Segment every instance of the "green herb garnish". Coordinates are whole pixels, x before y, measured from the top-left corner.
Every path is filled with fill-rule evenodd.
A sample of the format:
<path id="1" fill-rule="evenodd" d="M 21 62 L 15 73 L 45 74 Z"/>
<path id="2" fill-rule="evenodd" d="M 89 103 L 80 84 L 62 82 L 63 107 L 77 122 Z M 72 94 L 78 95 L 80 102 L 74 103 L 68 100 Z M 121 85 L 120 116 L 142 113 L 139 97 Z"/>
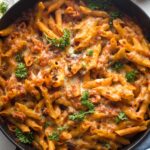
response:
<path id="1" fill-rule="evenodd" d="M 61 126 L 57 128 L 52 134 L 48 136 L 48 139 L 54 141 L 58 141 L 59 139 L 60 133 L 63 131 L 68 129 L 68 126 Z"/>
<path id="2" fill-rule="evenodd" d="M 73 114 L 69 116 L 69 119 L 73 121 L 83 121 L 85 118 L 87 114 L 95 113 L 94 112 L 94 110 L 90 110 L 85 112 L 83 111 L 81 111 Z"/>
<path id="3" fill-rule="evenodd" d="M 83 105 L 87 107 L 87 108 L 91 110 L 94 109 L 94 104 L 88 100 L 87 101 L 83 101 L 81 102 L 82 104 Z"/>
<path id="4" fill-rule="evenodd" d="M 114 63 L 113 62 L 112 69 L 116 71 L 120 71 L 123 67 L 124 66 L 123 63 L 122 63 L 118 61 Z"/>
<path id="5" fill-rule="evenodd" d="M 50 135 L 49 134 L 48 139 L 54 141 L 58 141 L 59 139 L 59 133 L 55 131 Z"/>
<path id="6" fill-rule="evenodd" d="M 124 112 L 120 112 L 116 118 L 115 117 L 115 121 L 117 124 L 120 123 L 120 122 L 128 119 L 125 113 Z"/>
<path id="7" fill-rule="evenodd" d="M 87 65 L 84 61 L 82 64 L 82 68 L 86 69 Z"/>
<path id="8" fill-rule="evenodd" d="M 125 76 L 127 81 L 130 82 L 134 82 L 137 78 L 137 73 L 139 73 L 135 70 L 129 72 L 127 72 Z"/>
<path id="9" fill-rule="evenodd" d="M 109 150 L 111 148 L 109 143 L 106 141 L 101 141 L 99 142 L 103 145 L 102 146 Z"/>
<path id="10" fill-rule="evenodd" d="M 19 129 L 17 128 L 15 131 L 16 136 L 21 143 L 27 144 L 31 144 L 32 143 L 34 139 L 33 134 L 32 132 L 28 133 L 24 133 Z"/>
<path id="11" fill-rule="evenodd" d="M 74 121 L 78 120 L 76 121 L 83 121 L 85 117 L 86 113 L 82 111 L 75 113 L 69 116 L 69 119 Z"/>
<path id="12" fill-rule="evenodd" d="M 63 131 L 68 129 L 68 126 L 61 126 L 56 129 L 59 131 Z"/>
<path id="13" fill-rule="evenodd" d="M 8 7 L 8 4 L 4 2 L 1 2 L 0 5 L 0 13 L 3 14 L 7 11 Z"/>
<path id="14" fill-rule="evenodd" d="M 46 40 L 52 45 L 56 47 L 62 49 L 66 49 L 64 48 L 70 45 L 70 31 L 68 29 L 64 29 L 63 34 L 63 36 L 62 37 L 58 39 L 54 38 L 55 39 L 50 39 L 46 34 L 45 36 Z"/>
<path id="15" fill-rule="evenodd" d="M 110 18 L 114 20 L 115 19 L 122 17 L 122 13 L 119 11 L 114 11 L 110 13 Z"/>
<path id="16" fill-rule="evenodd" d="M 93 50 L 89 50 L 87 53 L 88 56 L 93 56 L 94 51 Z"/>
<path id="17" fill-rule="evenodd" d="M 110 25 L 114 24 L 113 23 L 113 19 L 114 20 L 118 18 L 121 18 L 122 17 L 122 13 L 119 11 L 114 11 L 110 13 Z"/>
<path id="18" fill-rule="evenodd" d="M 110 149 L 111 148 L 109 143 L 105 143 L 104 147 L 107 147 L 105 148 Z"/>
<path id="19" fill-rule="evenodd" d="M 94 109 L 94 104 L 93 103 L 89 101 L 89 92 L 88 91 L 84 91 L 82 94 L 81 100 L 81 104 L 85 106 L 90 110 Z"/>
<path id="20" fill-rule="evenodd" d="M 88 100 L 89 96 L 89 92 L 88 91 L 84 91 L 82 94 L 81 101 L 83 101 Z"/>
<path id="21" fill-rule="evenodd" d="M 49 126 L 53 124 L 49 121 L 47 121 L 46 123 L 45 121 L 44 128 L 50 127 Z"/>
<path id="22" fill-rule="evenodd" d="M 16 77 L 22 79 L 26 78 L 28 73 L 27 70 L 27 69 L 24 63 L 19 63 L 17 66 L 15 73 Z"/>

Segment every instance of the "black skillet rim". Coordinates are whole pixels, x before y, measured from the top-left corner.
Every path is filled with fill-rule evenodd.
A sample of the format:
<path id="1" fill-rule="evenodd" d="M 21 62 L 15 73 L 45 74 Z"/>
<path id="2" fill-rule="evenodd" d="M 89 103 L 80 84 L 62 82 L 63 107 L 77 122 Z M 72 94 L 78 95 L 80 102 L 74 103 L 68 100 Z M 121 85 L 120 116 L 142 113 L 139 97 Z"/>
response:
<path id="1" fill-rule="evenodd" d="M 146 138 L 150 132 L 150 129 L 146 130 L 147 131 L 140 133 L 143 135 L 139 135 L 139 138 L 128 146 L 122 149 L 125 150 L 134 150 L 132 149 L 136 147 L 134 146 L 136 146 L 144 140 L 144 138 Z M 13 139 L 4 128 L 1 124 L 0 126 L 0 129 L 4 135 L 5 135 L 8 140 L 16 146 L 16 150 L 25 150 L 25 148 L 23 148 L 21 144 L 16 142 L 15 139 Z M 133 7 L 134 7 L 140 11 L 138 12 L 140 12 L 146 17 L 149 22 L 150 22 L 150 17 L 145 13 L 143 9 L 142 9 L 137 5 L 129 0 L 129 3 L 133 5 Z M 13 10 L 14 7 L 19 4 L 19 1 L 9 9 L 10 10 L 8 11 Z M 128 0 L 124 0 L 126 1 Z"/>

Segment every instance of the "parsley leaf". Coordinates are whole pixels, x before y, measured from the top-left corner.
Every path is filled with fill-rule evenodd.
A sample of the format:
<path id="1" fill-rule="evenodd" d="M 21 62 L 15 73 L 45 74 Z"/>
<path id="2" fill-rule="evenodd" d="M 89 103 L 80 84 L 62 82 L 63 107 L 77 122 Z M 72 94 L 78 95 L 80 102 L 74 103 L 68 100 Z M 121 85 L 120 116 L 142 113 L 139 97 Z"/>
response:
<path id="1" fill-rule="evenodd" d="M 54 38 L 55 39 L 50 39 L 46 34 L 45 36 L 46 40 L 52 45 L 56 47 L 62 49 L 66 49 L 64 48 L 70 45 L 70 31 L 66 29 L 64 29 L 63 34 L 63 36 L 62 37 L 58 39 Z"/>
<path id="2" fill-rule="evenodd" d="M 89 50 L 87 53 L 88 56 L 93 56 L 94 51 L 93 50 Z"/>
<path id="3" fill-rule="evenodd" d="M 110 25 L 114 24 L 113 23 L 113 19 L 114 20 L 118 18 L 121 18 L 122 17 L 122 13 L 119 11 L 112 11 L 114 12 L 110 12 Z"/>
<path id="4" fill-rule="evenodd" d="M 74 121 L 78 120 L 76 121 L 83 121 L 85 117 L 86 113 L 85 115 L 85 112 L 81 111 L 76 113 L 75 113 L 69 116 L 69 119 Z"/>
<path id="5" fill-rule="evenodd" d="M 34 139 L 33 134 L 32 132 L 28 133 L 24 133 L 19 129 L 17 128 L 15 131 L 16 136 L 19 140 L 21 143 L 27 144 L 31 144 L 32 143 Z"/>
<path id="6" fill-rule="evenodd" d="M 120 112 L 116 118 L 115 117 L 115 121 L 117 124 L 120 123 L 120 122 L 128 119 L 125 113 L 124 112 Z"/>
<path id="7" fill-rule="evenodd" d="M 24 63 L 19 63 L 17 66 L 15 73 L 16 77 L 22 79 L 27 77 L 27 73 L 28 75 L 27 69 Z"/>
<path id="8" fill-rule="evenodd" d="M 109 149 L 111 148 L 109 143 L 105 143 L 104 147 L 105 146 L 108 150 Z"/>
<path id="9" fill-rule="evenodd" d="M 104 148 L 105 147 L 106 149 L 110 149 L 111 148 L 110 144 L 106 141 L 100 141 L 100 142 Z"/>
<path id="10" fill-rule="evenodd" d="M 68 129 L 68 126 L 61 126 L 56 129 L 59 131 L 63 131 Z"/>
<path id="11" fill-rule="evenodd" d="M 70 31 L 66 29 L 65 28 L 64 33 L 62 38 L 60 38 L 60 48 L 63 49 L 68 46 L 70 45 Z"/>
<path id="12" fill-rule="evenodd" d="M 50 135 L 49 134 L 48 139 L 54 141 L 58 141 L 59 139 L 59 133 L 55 131 Z"/>
<path id="13" fill-rule="evenodd" d="M 86 114 L 90 114 L 94 113 L 94 111 L 96 110 L 92 109 L 88 111 L 87 110 Z"/>
<path id="14" fill-rule="evenodd" d="M 96 0 L 85 0 L 85 1 L 90 9 L 94 10 L 97 9 L 107 10 L 111 5 L 112 4 L 111 0 L 100 0 L 102 1 Z"/>
<path id="15" fill-rule="evenodd" d="M 90 110 L 94 109 L 94 104 L 93 103 L 89 101 L 89 92 L 88 91 L 84 91 L 81 98 L 81 104 L 85 106 Z"/>
<path id="16" fill-rule="evenodd" d="M 122 69 L 124 65 L 122 65 L 124 64 L 118 61 L 116 62 L 114 62 L 112 66 L 112 69 L 116 71 L 118 71 Z"/>
<path id="17" fill-rule="evenodd" d="M 82 94 L 81 100 L 83 101 L 88 100 L 89 96 L 89 92 L 88 91 L 84 91 Z"/>
<path id="18" fill-rule="evenodd" d="M 134 82 L 135 81 L 137 77 L 137 73 L 139 73 L 135 70 L 132 71 L 128 72 L 127 72 L 125 76 L 127 81 L 130 82 Z"/>
<path id="19" fill-rule="evenodd" d="M 68 126 L 61 126 L 57 128 L 52 134 L 48 136 L 48 139 L 54 141 L 58 141 L 59 140 L 59 136 L 61 132 L 68 129 Z"/>
<path id="20" fill-rule="evenodd" d="M 3 14 L 7 11 L 8 7 L 8 4 L 4 2 L 1 2 L 0 5 L 0 13 Z"/>
<path id="21" fill-rule="evenodd" d="M 91 110 L 94 109 L 94 104 L 91 102 L 87 100 L 88 101 L 84 101 L 80 102 L 83 103 L 81 104 L 87 107 Z"/>
<path id="22" fill-rule="evenodd" d="M 46 123 L 45 121 L 44 128 L 50 127 L 49 126 L 53 124 L 49 121 L 47 121 Z"/>
<path id="23" fill-rule="evenodd" d="M 88 113 L 89 114 L 90 114 L 94 112 L 93 108 L 92 110 L 86 111 L 87 112 L 82 111 L 75 113 L 69 116 L 69 119 L 73 121 L 83 121 Z"/>

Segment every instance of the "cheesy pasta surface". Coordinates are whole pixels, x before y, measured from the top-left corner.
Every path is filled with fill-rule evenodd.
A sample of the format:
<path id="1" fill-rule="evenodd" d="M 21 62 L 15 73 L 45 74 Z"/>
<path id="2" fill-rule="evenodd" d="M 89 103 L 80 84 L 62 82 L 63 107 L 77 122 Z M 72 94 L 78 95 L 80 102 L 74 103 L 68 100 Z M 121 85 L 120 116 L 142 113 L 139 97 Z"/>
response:
<path id="1" fill-rule="evenodd" d="M 7 123 L 8 128 L 16 135 L 17 140 L 23 143 L 33 145 L 34 149 L 45 150 L 117 150 L 130 144 L 130 139 L 138 133 L 147 130 L 149 124 L 150 80 L 150 44 L 144 36 L 139 26 L 134 23 L 130 18 L 118 10 L 108 1 L 104 0 L 98 3 L 96 1 L 87 0 L 83 1 L 77 0 L 48 0 L 46 1 L 40 1 L 33 9 L 26 12 L 13 24 L 0 32 L 1 39 L 0 45 L 0 115 Z"/>

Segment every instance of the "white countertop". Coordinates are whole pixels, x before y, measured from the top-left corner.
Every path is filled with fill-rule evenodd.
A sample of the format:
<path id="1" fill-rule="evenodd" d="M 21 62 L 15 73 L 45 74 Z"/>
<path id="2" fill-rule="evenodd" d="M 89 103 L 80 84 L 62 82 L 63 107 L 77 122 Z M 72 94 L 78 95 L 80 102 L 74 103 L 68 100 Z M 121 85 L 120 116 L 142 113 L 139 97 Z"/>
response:
<path id="1" fill-rule="evenodd" d="M 132 1 L 142 8 L 150 17 L 150 0 L 132 0 Z"/>
<path id="2" fill-rule="evenodd" d="M 0 131 L 0 150 L 15 150 L 15 146 L 9 141 L 8 140 Z M 145 11 L 146 11 L 146 12 L 150 17 L 150 0 L 131 0 L 134 2 L 138 5 Z M 11 4 L 14 4 L 12 3 L 17 1 L 18 0 L 5 0 Z"/>

